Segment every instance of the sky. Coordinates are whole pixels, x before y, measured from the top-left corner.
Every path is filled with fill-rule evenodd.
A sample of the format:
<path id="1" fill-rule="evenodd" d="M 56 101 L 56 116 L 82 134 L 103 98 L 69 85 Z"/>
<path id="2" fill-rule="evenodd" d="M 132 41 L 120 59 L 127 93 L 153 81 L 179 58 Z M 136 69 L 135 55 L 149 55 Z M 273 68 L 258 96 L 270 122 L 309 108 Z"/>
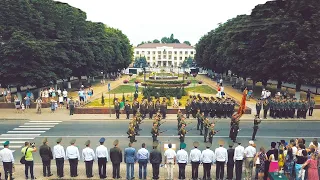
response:
<path id="1" fill-rule="evenodd" d="M 55 0 L 67 3 L 74 7 L 78 8 L 87 13 L 87 20 L 95 22 L 101 22 L 109 26 L 122 30 L 123 33 L 127 35 L 131 43 L 136 46 L 138 44 L 143 41 L 151 41 L 155 39 L 159 40 L 164 36 L 168 37 L 173 33 L 175 38 L 180 40 L 180 42 L 189 41 L 192 45 L 196 44 L 203 35 L 217 27 L 219 23 L 223 23 L 230 19 L 242 14 L 250 14 L 252 9 L 259 4 L 264 4 L 268 0 Z"/>

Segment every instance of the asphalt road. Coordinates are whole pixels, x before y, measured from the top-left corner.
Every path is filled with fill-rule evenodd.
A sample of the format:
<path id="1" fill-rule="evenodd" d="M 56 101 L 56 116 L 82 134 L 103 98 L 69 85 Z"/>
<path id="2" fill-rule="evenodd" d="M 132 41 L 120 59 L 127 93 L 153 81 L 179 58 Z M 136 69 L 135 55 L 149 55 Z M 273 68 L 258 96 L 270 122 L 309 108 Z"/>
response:
<path id="1" fill-rule="evenodd" d="M 112 143 L 115 139 L 119 139 L 121 148 L 125 148 L 129 141 L 126 134 L 128 126 L 128 120 L 102 121 L 60 121 L 0 121 L 0 143 L 6 140 L 11 140 L 11 149 L 15 150 L 14 155 L 17 162 L 21 158 L 20 151 L 24 141 L 36 142 L 38 148 L 42 143 L 42 139 L 47 136 L 51 146 L 55 145 L 55 140 L 59 137 L 63 137 L 62 146 L 67 147 L 71 139 L 77 139 L 76 143 L 81 151 L 84 146 L 84 142 L 88 139 L 92 141 L 91 145 L 94 149 L 99 144 L 98 141 L 102 136 L 106 138 L 106 145 L 108 148 L 112 147 Z M 308 143 L 315 137 L 319 137 L 320 122 L 280 122 L 262 122 L 256 138 L 257 147 L 263 146 L 268 149 L 271 142 L 273 141 L 277 142 L 281 139 L 288 141 L 293 138 L 302 137 L 306 139 Z M 176 121 L 169 120 L 161 126 L 161 130 L 168 130 L 158 138 L 162 145 L 170 142 L 179 146 L 179 142 L 176 125 Z M 152 140 L 150 130 L 151 132 L 152 122 L 148 120 L 139 126 L 142 130 L 136 138 L 139 141 L 133 145 L 139 149 L 142 142 L 146 143 L 149 149 L 151 149 Z M 189 120 L 186 122 L 192 122 L 186 129 L 194 128 L 186 136 L 186 142 L 188 152 L 192 147 L 192 141 L 200 141 L 200 149 L 204 149 L 203 137 L 196 129 L 196 120 Z M 212 149 L 216 148 L 218 140 L 221 139 L 225 141 L 227 147 L 229 131 L 229 120 L 221 120 L 216 123 L 216 129 L 221 131 L 214 137 Z M 246 147 L 251 138 L 252 132 L 252 122 L 241 122 L 240 127 L 241 129 L 238 135 L 238 140 Z M 35 156 L 35 162 L 39 164 L 40 160 L 38 153 Z"/>

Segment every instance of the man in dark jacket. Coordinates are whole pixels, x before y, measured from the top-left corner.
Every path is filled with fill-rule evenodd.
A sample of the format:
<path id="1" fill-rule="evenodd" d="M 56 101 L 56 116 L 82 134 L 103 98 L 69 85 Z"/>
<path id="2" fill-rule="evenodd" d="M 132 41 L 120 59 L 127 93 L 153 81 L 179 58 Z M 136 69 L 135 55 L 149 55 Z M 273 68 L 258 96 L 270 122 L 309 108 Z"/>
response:
<path id="1" fill-rule="evenodd" d="M 39 152 L 42 160 L 43 166 L 43 176 L 45 177 L 49 177 L 53 175 L 51 172 L 50 166 L 51 164 L 51 159 L 53 159 L 51 148 L 48 146 L 48 142 L 46 137 L 43 141 L 43 145 L 40 146 L 40 148 Z"/>
<path id="2" fill-rule="evenodd" d="M 118 139 L 117 141 L 116 139 L 113 143 L 114 147 L 110 149 L 110 158 L 112 163 L 113 169 L 113 178 L 116 179 L 121 179 L 120 174 L 120 164 L 122 161 L 122 152 L 120 148 L 118 147 L 119 143 Z"/>
<path id="3" fill-rule="evenodd" d="M 159 179 L 159 167 L 162 161 L 162 155 L 160 151 L 159 151 L 157 147 L 158 147 L 158 141 L 155 141 L 153 144 L 153 149 L 150 154 L 150 163 L 152 164 L 153 174 L 153 178 L 151 179 Z"/>
<path id="4" fill-rule="evenodd" d="M 227 170 L 227 180 L 232 180 L 233 178 L 234 162 L 234 153 L 235 149 L 233 147 L 234 143 L 233 145 L 233 142 L 229 142 L 229 149 L 227 151 L 228 155 Z"/>

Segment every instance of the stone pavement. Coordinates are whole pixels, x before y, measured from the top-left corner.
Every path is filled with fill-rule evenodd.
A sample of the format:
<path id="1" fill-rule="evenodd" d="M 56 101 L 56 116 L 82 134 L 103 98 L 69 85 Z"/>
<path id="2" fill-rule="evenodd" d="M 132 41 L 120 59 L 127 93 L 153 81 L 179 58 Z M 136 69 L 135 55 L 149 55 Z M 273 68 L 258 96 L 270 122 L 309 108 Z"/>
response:
<path id="1" fill-rule="evenodd" d="M 42 109 L 42 114 L 36 114 L 36 110 L 35 109 L 31 109 L 27 110 L 23 113 L 17 113 L 15 109 L 0 109 L 0 119 L 11 120 L 42 120 L 54 121 L 58 120 L 62 121 L 66 120 L 68 121 L 73 120 L 75 121 L 80 120 L 84 120 L 88 121 L 93 120 L 115 120 L 115 114 L 111 114 L 111 118 L 109 114 L 75 114 L 72 116 L 69 115 L 69 111 L 65 109 L 58 109 L 53 114 L 49 108 L 44 108 L 46 109 Z M 287 121 L 291 122 L 298 121 L 319 121 L 320 119 L 320 109 L 315 109 L 317 110 L 314 110 L 313 116 L 307 116 L 307 119 L 273 119 L 269 117 L 264 121 Z M 242 121 L 252 121 L 254 115 L 252 114 L 244 114 L 241 118 Z M 168 120 L 176 120 L 176 114 L 168 114 L 167 117 Z M 125 116 L 126 115 L 122 114 L 120 116 L 120 120 L 125 120 Z"/>
<path id="2" fill-rule="evenodd" d="M 68 161 L 65 161 L 64 166 L 64 173 L 65 177 L 61 179 L 88 179 L 86 176 L 85 171 L 85 165 L 83 161 L 80 161 L 78 167 L 78 174 L 79 176 L 75 178 L 71 178 L 70 175 L 70 167 Z M 50 178 L 42 176 L 42 164 L 38 164 L 36 163 L 34 167 L 34 173 L 35 177 L 39 180 L 58 179 L 58 178 L 56 174 L 56 170 L 55 161 L 51 161 L 51 169 L 53 176 L 50 177 Z M 16 166 L 15 164 L 15 169 L 14 176 L 16 180 L 20 180 L 25 179 L 24 172 L 24 166 L 17 162 Z M 120 174 L 122 178 L 120 179 L 126 179 L 126 165 L 125 163 L 121 163 L 120 168 Z M 112 176 L 112 166 L 111 162 L 107 162 L 107 178 L 105 179 L 113 179 Z M 97 162 L 94 162 L 93 169 L 93 173 L 94 177 L 89 179 L 98 179 L 99 179 L 98 168 Z M 167 176 L 167 172 L 166 168 L 162 167 L 160 167 L 160 171 L 159 175 L 160 179 L 165 179 Z M 152 165 L 149 163 L 147 166 L 147 179 L 152 179 Z M 189 163 L 186 167 L 186 179 L 191 179 L 191 164 Z M 134 172 L 135 179 L 139 179 L 139 168 L 138 163 L 135 163 Z M 178 179 L 178 165 L 174 165 L 174 179 Z M 214 180 L 215 174 L 215 170 L 216 166 L 214 164 L 211 169 L 211 176 Z M 199 177 L 203 177 L 203 168 L 201 164 L 199 167 Z M 0 168 L 0 172 L 2 172 L 2 178 L 4 178 L 3 172 L 3 168 L 1 166 Z M 225 168 L 225 178 L 226 176 L 226 166 Z M 244 176 L 244 171 L 243 173 L 243 178 Z M 29 174 L 29 178 L 30 180 L 30 176 Z"/>

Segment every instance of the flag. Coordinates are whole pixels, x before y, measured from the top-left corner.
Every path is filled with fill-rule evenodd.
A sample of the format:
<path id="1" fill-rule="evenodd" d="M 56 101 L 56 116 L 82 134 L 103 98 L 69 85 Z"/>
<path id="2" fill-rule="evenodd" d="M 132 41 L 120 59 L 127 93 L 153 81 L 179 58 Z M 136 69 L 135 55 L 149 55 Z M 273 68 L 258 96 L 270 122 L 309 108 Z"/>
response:
<path id="1" fill-rule="evenodd" d="M 246 88 L 243 92 L 242 99 L 239 106 L 240 106 L 238 112 L 237 112 L 240 117 L 244 114 L 246 106 L 246 99 L 248 91 Z"/>

